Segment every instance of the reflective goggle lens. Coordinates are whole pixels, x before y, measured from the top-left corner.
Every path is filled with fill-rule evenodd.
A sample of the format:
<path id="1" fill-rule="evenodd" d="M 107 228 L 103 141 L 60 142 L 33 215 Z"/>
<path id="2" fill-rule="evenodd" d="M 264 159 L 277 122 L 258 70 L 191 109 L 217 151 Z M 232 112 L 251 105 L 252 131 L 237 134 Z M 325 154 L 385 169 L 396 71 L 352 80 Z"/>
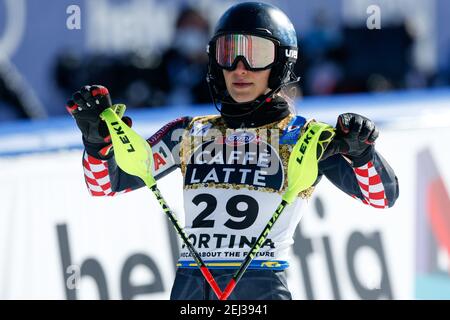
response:
<path id="1" fill-rule="evenodd" d="M 230 68 L 237 57 L 242 56 L 246 59 L 251 68 L 265 68 L 275 61 L 275 44 L 270 40 L 256 36 L 240 34 L 229 34 L 218 37 L 216 41 L 216 60 L 219 66 L 226 68 Z"/>

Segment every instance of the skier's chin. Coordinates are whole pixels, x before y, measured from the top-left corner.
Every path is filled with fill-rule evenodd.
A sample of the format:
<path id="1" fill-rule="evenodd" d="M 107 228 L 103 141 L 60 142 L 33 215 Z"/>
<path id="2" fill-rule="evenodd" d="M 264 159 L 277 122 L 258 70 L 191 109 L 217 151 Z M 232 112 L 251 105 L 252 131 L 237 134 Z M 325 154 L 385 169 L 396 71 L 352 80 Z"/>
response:
<path id="1" fill-rule="evenodd" d="M 238 103 L 248 103 L 253 101 L 259 96 L 254 94 L 248 93 L 250 94 L 233 94 L 231 95 L 234 101 Z"/>

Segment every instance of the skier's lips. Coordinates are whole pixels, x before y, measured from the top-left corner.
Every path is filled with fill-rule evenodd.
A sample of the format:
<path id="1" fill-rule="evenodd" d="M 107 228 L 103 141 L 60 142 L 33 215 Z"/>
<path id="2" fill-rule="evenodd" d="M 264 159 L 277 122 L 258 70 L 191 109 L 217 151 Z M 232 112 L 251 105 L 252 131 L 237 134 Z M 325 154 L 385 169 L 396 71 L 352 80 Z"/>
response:
<path id="1" fill-rule="evenodd" d="M 253 83 L 249 82 L 233 82 L 233 86 L 237 88 L 247 88 L 253 85 Z"/>

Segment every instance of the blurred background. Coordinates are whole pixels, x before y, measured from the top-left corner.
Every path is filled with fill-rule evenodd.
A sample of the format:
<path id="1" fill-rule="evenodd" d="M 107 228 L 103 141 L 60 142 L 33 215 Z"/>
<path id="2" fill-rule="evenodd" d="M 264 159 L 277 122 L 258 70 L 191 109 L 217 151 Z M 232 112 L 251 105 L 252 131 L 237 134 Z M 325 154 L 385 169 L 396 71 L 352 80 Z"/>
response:
<path id="1" fill-rule="evenodd" d="M 205 80 L 207 63 L 206 46 L 217 20 L 226 9 L 239 1 L 199 0 L 195 1 L 157 0 L 39 0 L 0 0 L 0 299 L 26 298 L 71 299 L 123 298 L 166 299 L 170 290 L 177 253 L 177 239 L 150 193 L 142 190 L 113 199 L 93 199 L 88 195 L 83 181 L 81 137 L 64 107 L 71 94 L 85 84 L 101 84 L 109 88 L 114 102 L 125 103 L 139 133 L 149 136 L 168 121 L 183 115 L 215 114 Z M 326 182 L 319 188 L 303 216 L 293 249 L 294 262 L 289 275 L 289 283 L 296 299 L 450 299 L 450 203 L 448 189 L 450 181 L 450 133 L 450 2 L 445 0 L 280 0 L 268 1 L 285 11 L 297 30 L 299 49 L 297 74 L 302 79 L 293 92 L 298 113 L 334 124 L 337 115 L 343 112 L 358 112 L 374 119 L 382 130 L 377 148 L 391 163 L 400 180 L 400 198 L 394 208 L 381 212 L 363 206 L 338 193 Z M 181 174 L 174 173 L 161 181 L 161 189 L 181 217 Z"/>

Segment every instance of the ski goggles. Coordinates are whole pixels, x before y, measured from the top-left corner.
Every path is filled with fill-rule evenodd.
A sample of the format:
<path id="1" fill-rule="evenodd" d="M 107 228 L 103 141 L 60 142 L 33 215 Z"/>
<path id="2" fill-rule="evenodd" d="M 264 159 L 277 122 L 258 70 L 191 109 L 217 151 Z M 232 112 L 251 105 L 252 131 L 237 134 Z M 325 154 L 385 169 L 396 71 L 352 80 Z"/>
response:
<path id="1" fill-rule="evenodd" d="M 215 45 L 215 59 L 219 67 L 228 70 L 235 70 L 238 60 L 243 60 L 243 61 L 247 68 L 253 71 L 258 70 L 262 70 L 270 68 L 274 63 L 276 59 L 276 43 L 272 40 L 258 36 L 243 34 L 226 34 L 216 38 L 214 45 Z"/>

